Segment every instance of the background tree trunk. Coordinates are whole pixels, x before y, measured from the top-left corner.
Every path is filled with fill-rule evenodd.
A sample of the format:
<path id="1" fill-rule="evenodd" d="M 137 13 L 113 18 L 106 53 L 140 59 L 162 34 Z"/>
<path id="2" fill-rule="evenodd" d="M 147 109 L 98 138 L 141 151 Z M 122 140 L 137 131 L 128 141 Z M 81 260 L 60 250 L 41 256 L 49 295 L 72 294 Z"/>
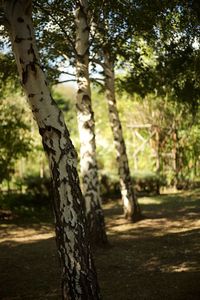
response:
<path id="1" fill-rule="evenodd" d="M 101 244 L 107 243 L 103 211 L 101 207 L 100 192 L 100 185 L 98 175 L 98 170 L 96 156 L 95 127 L 94 114 L 92 110 L 90 84 L 88 67 L 89 63 L 89 36 L 88 13 L 88 5 L 87 0 L 83 0 L 78 2 L 75 15 L 76 25 L 76 52 L 77 58 L 76 68 L 78 88 L 77 95 L 77 106 L 78 124 L 81 144 L 80 153 L 81 174 L 82 182 L 82 190 L 85 198 L 86 206 L 86 211 L 89 228 L 91 242 Z"/>
<path id="2" fill-rule="evenodd" d="M 114 65 L 111 58 L 108 50 L 104 48 L 104 63 L 105 85 L 106 96 L 107 100 L 109 113 L 109 117 L 113 134 L 115 146 L 117 154 L 118 171 L 120 180 L 120 185 L 122 198 L 123 202 L 124 212 L 125 218 L 131 221 L 135 221 L 141 219 L 141 214 L 139 206 L 136 198 L 134 194 L 133 185 L 131 181 L 131 177 L 128 163 L 128 159 L 126 151 L 125 141 L 124 141 L 121 123 L 119 117 L 115 96 L 114 75 Z"/>
<path id="3" fill-rule="evenodd" d="M 179 161 L 178 156 L 178 131 L 176 127 L 175 127 L 172 133 L 173 149 L 172 148 L 173 160 L 173 164 L 174 176 L 174 180 L 173 184 L 175 189 L 177 189 L 178 183 L 179 168 L 178 161 Z"/>
<path id="4" fill-rule="evenodd" d="M 79 187 L 79 181 L 76 167 L 77 155 L 70 139 L 68 131 L 65 124 L 63 115 L 51 97 L 44 74 L 41 68 L 35 42 L 31 17 L 32 12 L 31 1 L 27 0 L 10 0 L 5 2 L 5 7 L 6 23 L 11 39 L 13 49 L 16 59 L 18 69 L 23 87 L 26 94 L 39 128 L 39 131 L 42 137 L 43 146 L 48 158 L 52 178 L 53 192 L 53 199 L 56 227 L 56 237 L 58 249 L 63 267 L 62 284 L 63 299 L 71 300 L 100 299 L 99 289 L 96 274 L 92 260 L 86 227 L 84 200 Z"/>

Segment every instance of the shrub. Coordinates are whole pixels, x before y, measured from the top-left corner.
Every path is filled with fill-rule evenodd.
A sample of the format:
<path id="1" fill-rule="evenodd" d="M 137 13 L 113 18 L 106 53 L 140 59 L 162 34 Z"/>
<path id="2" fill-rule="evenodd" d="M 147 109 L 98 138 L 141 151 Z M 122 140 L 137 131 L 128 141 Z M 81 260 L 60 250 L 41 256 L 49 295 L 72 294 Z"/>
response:
<path id="1" fill-rule="evenodd" d="M 164 177 L 161 176 L 156 173 L 145 173 L 140 172 L 142 173 L 135 173 L 132 177 L 132 181 L 135 189 L 137 193 L 142 194 L 159 194 L 159 190 L 161 186 L 165 186 L 166 185 L 166 181 Z"/>
<path id="2" fill-rule="evenodd" d="M 112 198 L 120 197 L 120 189 L 119 180 L 114 176 L 110 176 L 103 174 L 101 174 L 100 180 L 100 184 L 101 194 L 103 198 L 109 197 Z"/>
<path id="3" fill-rule="evenodd" d="M 40 176 L 36 175 L 30 175 L 26 177 L 25 176 L 24 183 L 26 185 L 26 189 L 27 193 L 32 195 L 34 197 L 32 198 L 37 198 L 42 199 L 49 198 L 50 194 L 51 186 L 50 182 L 50 178 L 45 177 L 41 178 Z"/>

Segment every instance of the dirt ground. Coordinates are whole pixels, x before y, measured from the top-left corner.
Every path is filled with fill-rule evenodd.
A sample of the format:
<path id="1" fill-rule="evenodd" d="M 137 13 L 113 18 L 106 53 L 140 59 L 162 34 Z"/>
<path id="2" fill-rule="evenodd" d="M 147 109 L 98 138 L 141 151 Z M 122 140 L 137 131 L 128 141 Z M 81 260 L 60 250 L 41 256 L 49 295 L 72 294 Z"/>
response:
<path id="1" fill-rule="evenodd" d="M 200 300 L 200 221 L 199 217 L 200 209 L 200 191 L 150 197 L 138 198 L 145 218 L 138 223 L 130 224 L 123 219 L 120 201 L 109 201 L 104 205 L 109 243 L 108 248 L 99 248 L 95 250 L 95 260 L 102 293 L 104 300 L 193 300 Z M 39 300 L 52 299 L 56 300 L 61 299 L 59 278 L 60 272 L 54 237 L 54 229 L 51 221 L 45 217 L 31 217 L 15 217 L 10 220 L 1 221 L 0 232 L 0 300 L 29 299 Z"/>

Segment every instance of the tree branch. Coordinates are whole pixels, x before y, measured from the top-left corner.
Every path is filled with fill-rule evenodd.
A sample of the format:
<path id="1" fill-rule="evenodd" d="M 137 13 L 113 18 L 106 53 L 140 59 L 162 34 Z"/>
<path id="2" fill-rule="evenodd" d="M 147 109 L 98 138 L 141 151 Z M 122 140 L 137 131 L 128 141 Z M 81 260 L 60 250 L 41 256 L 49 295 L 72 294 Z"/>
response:
<path id="1" fill-rule="evenodd" d="M 73 41 L 71 39 L 64 28 L 60 23 L 54 16 L 51 12 L 50 13 L 51 7 L 49 5 L 48 1 L 47 4 L 50 8 L 50 9 L 50 10 L 47 10 L 41 5 L 37 2 L 35 2 L 35 6 L 37 7 L 43 12 L 49 16 L 53 20 L 56 25 L 58 25 L 65 37 L 67 41 L 71 46 L 76 56 L 76 49 L 75 49 Z"/>

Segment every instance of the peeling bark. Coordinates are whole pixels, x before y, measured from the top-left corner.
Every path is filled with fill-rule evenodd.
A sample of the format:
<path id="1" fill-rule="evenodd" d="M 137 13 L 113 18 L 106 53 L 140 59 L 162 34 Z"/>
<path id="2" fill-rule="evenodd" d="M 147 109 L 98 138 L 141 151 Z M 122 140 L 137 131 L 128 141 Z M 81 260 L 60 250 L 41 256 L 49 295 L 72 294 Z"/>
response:
<path id="1" fill-rule="evenodd" d="M 7 26 L 10 36 L 22 85 L 26 94 L 41 135 L 44 149 L 48 158 L 51 173 L 53 189 L 53 199 L 56 228 L 56 237 L 58 249 L 62 264 L 62 287 L 63 299 L 71 300 L 100 299 L 99 289 L 95 270 L 91 254 L 86 227 L 85 211 L 84 200 L 79 185 L 79 180 L 76 168 L 77 160 L 77 155 L 69 136 L 69 133 L 65 124 L 63 115 L 52 98 L 48 89 L 45 76 L 41 67 L 35 41 L 31 16 L 32 11 L 30 0 L 10 0 L 5 2 L 4 6 Z"/>
<path id="2" fill-rule="evenodd" d="M 86 203 L 86 211 L 89 228 L 91 242 L 97 244 L 103 244 L 107 243 L 103 211 L 101 207 L 100 192 L 100 185 L 98 177 L 98 170 L 96 156 L 95 126 L 94 114 L 92 110 L 91 95 L 88 65 L 89 67 L 89 36 L 88 13 L 88 0 L 83 0 L 78 2 L 75 14 L 76 28 L 76 53 L 77 57 L 76 68 L 76 72 L 78 88 L 77 95 L 77 113 L 81 147 L 80 152 L 81 175 L 82 181 L 82 189 Z"/>
<path id="3" fill-rule="evenodd" d="M 111 127 L 113 133 L 114 141 L 115 146 L 117 155 L 118 171 L 120 180 L 120 186 L 123 204 L 125 218 L 131 221 L 136 221 L 141 219 L 141 214 L 139 205 L 136 198 L 134 194 L 128 162 L 128 158 L 127 156 L 125 142 L 123 136 L 122 128 L 118 112 L 117 107 L 115 96 L 114 75 L 114 65 L 109 52 L 107 49 L 104 49 L 104 65 L 105 85 L 106 97 L 108 105 L 109 116 Z"/>

